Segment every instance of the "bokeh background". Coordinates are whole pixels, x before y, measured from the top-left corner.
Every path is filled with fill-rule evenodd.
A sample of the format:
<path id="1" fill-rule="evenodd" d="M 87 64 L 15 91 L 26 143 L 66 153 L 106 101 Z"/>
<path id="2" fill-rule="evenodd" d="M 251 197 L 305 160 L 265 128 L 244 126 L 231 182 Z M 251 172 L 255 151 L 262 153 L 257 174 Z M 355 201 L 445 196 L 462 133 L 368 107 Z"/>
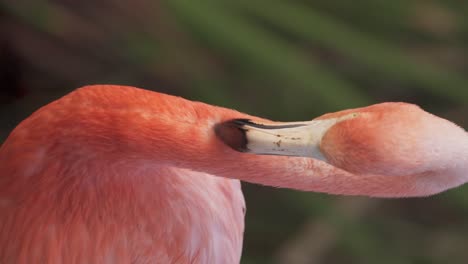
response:
<path id="1" fill-rule="evenodd" d="M 323 0 L 307 1 L 243 0 L 231 1 L 209 0 L 111 0 L 89 1 L 61 0 L 2 0 L 0 6 L 0 136 L 1 142 L 18 123 L 40 106 L 84 84 L 106 83 L 131 85 L 231 108 L 272 119 L 286 121 L 307 120 L 323 113 L 385 101 L 405 101 L 415 103 L 436 114 L 468 127 L 468 2 L 453 0 L 363 0 L 345 1 Z M 243 184 L 248 205 L 243 263 L 468 263 L 468 185 L 433 197 L 413 199 L 373 199 L 354 197 L 339 197 Z"/>

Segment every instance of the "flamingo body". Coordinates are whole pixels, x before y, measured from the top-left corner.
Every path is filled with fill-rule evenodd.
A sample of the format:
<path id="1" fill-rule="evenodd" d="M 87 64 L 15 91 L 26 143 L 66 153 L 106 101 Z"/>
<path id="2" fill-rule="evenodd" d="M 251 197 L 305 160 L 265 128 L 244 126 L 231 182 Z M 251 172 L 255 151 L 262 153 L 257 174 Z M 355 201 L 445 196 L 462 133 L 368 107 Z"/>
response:
<path id="1" fill-rule="evenodd" d="M 241 255 L 245 204 L 238 180 L 215 177 L 204 173 L 165 164 L 161 156 L 177 155 L 164 150 L 164 155 L 156 148 L 145 148 L 155 154 L 141 153 L 146 149 L 132 139 L 145 137 L 139 129 L 149 119 L 174 121 L 178 129 L 185 129 L 178 121 L 188 126 L 200 119 L 204 119 L 203 105 L 195 110 L 189 102 L 176 97 L 123 87 L 99 86 L 79 90 L 39 110 L 19 125 L 11 134 L 0 151 L 0 263 L 238 263 Z M 175 139 L 166 137 L 164 133 L 158 133 L 158 140 L 169 142 Z M 155 129 L 172 129 L 168 126 L 155 125 Z M 194 140 L 186 138 L 187 145 Z M 178 133 L 177 129 L 169 133 Z"/>

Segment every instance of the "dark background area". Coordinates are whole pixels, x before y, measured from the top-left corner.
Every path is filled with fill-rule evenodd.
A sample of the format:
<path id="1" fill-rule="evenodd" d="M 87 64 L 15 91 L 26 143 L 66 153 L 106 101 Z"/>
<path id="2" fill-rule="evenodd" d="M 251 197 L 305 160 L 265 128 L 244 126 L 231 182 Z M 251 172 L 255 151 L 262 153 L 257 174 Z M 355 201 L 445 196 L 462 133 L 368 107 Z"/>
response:
<path id="1" fill-rule="evenodd" d="M 65 0 L 43 1 L 10 0 L 0 2 L 0 137 L 3 141 L 17 124 L 39 107 L 83 85 L 101 83 L 130 85 L 235 109 L 255 115 L 282 121 L 308 120 L 323 113 L 386 101 L 404 101 L 418 104 L 429 111 L 468 128 L 468 19 L 468 1 L 444 0 L 366 0 L 344 1 L 320 0 L 313 1 L 297 0 L 283 1 L 249 0 L 227 1 L 203 0 L 130 1 L 120 0 L 81 1 Z M 433 197 L 406 199 L 374 199 L 354 197 L 340 197 L 242 184 L 248 205 L 243 263 L 468 263 L 468 187 L 464 186 Z"/>

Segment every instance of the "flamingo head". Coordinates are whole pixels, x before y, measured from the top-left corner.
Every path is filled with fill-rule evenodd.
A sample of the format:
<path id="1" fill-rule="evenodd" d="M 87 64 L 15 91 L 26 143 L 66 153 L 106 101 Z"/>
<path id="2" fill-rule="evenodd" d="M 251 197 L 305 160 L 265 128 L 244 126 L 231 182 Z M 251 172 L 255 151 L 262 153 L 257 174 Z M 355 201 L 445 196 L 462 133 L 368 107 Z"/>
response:
<path id="1" fill-rule="evenodd" d="M 353 113 L 353 117 L 337 123 L 328 129 L 322 138 L 319 147 L 328 162 L 338 167 L 357 174 L 373 174 L 393 176 L 416 174 L 432 171 L 444 171 L 450 169 L 458 169 L 466 165 L 468 161 L 468 135 L 465 130 L 451 122 L 431 114 L 412 104 L 400 103 L 384 103 L 363 108 L 345 111 L 323 116 L 317 119 L 335 118 Z"/>
<path id="2" fill-rule="evenodd" d="M 459 185 L 468 180 L 468 135 L 465 130 L 449 121 L 431 114 L 414 105 L 405 103 L 382 103 L 362 108 L 352 109 L 324 115 L 308 122 L 261 124 L 253 121 L 243 120 L 234 121 L 244 133 L 244 140 L 237 141 L 235 146 L 231 146 L 238 150 L 259 154 L 298 156 L 308 157 L 321 160 L 341 169 L 357 175 L 403 176 L 412 175 L 431 175 L 435 174 L 443 180 L 437 184 L 445 185 L 440 188 L 445 189 Z"/>

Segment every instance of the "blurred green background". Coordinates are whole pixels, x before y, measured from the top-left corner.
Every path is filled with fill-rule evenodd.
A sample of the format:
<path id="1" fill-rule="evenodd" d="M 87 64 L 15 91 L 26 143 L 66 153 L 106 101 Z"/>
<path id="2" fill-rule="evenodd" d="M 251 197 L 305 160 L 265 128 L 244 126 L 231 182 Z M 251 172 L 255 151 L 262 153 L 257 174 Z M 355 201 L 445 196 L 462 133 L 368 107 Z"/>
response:
<path id="1" fill-rule="evenodd" d="M 468 45 L 468 1 L 444 0 L 364 0 L 344 1 L 322 0 L 311 1 L 299 0 L 282 1 L 250 0 L 227 1 L 205 0 L 130 1 L 118 0 L 83 1 L 63 0 L 45 1 L 9 0 L 0 3 L 0 112 L 1 126 L 0 137 L 3 141 L 14 126 L 40 106 L 82 85 L 100 83 L 125 84 L 182 96 L 272 119 L 286 121 L 307 120 L 323 113 L 385 101 L 405 101 L 419 104 L 427 110 L 468 128 Z M 377 199 L 342 197 L 277 189 L 243 184 L 248 205 L 243 263 L 468 263 L 468 187 L 461 187 L 433 197 L 414 199 Z"/>

